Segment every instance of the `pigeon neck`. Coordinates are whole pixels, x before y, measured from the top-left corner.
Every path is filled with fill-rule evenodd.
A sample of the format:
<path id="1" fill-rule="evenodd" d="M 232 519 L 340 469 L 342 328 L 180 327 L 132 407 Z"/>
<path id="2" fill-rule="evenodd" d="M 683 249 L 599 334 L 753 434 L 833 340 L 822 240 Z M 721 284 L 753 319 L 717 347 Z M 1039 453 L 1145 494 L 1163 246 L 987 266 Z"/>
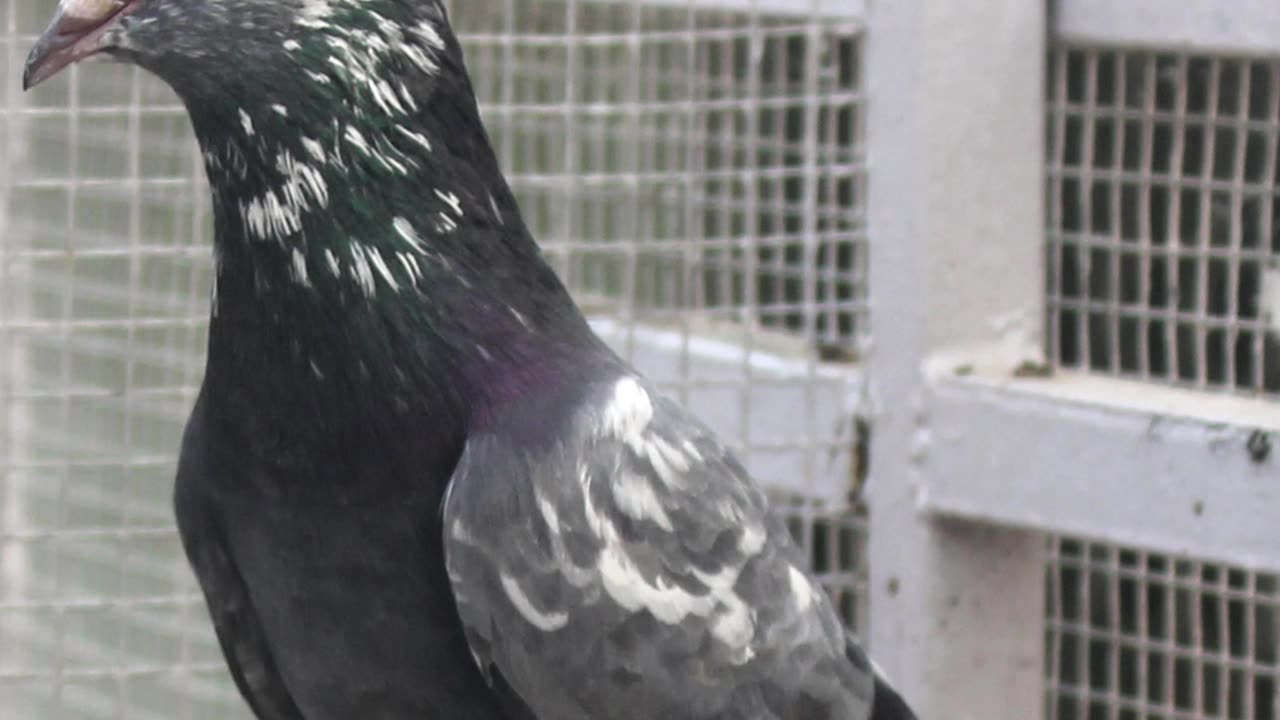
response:
<path id="1" fill-rule="evenodd" d="M 464 285 L 495 262 L 537 255 L 485 133 L 457 42 L 434 3 L 320 1 L 308 4 L 270 56 L 259 57 L 260 71 L 251 77 L 209 73 L 199 81 L 172 81 L 188 107 L 213 191 L 219 258 L 230 262 L 238 255 L 262 295 L 291 286 L 336 294 L 353 289 L 369 297 L 395 296 L 455 281 Z"/>
<path id="2" fill-rule="evenodd" d="M 409 22 L 412 32 L 399 34 L 362 16 L 307 18 L 307 33 L 281 46 L 286 55 L 255 87 L 221 88 L 214 93 L 175 83 L 189 108 L 213 191 L 216 232 L 216 291 L 210 341 L 210 369 L 258 394 L 313 397 L 316 402 L 351 406 L 345 416 L 362 419 L 402 397 L 415 397 L 416 407 L 440 405 L 446 414 L 481 405 L 495 405 L 566 372 L 583 356 L 606 355 L 529 235 L 485 133 L 455 39 L 437 23 Z M 268 366 L 261 373 L 243 363 L 260 360 Z M 411 5 L 392 3 L 385 12 L 409 10 Z M 354 7 L 334 3 L 325 7 L 354 12 Z"/>
<path id="3" fill-rule="evenodd" d="M 250 275 L 226 258 L 210 329 L 207 371 L 210 384 L 223 390 L 217 402 L 240 403 L 258 408 L 301 408 L 300 414 L 283 415 L 267 435 L 293 435 L 324 445 L 340 442 L 345 435 L 373 432 L 393 437 L 404 428 L 483 428 L 524 396 L 556 393 L 558 388 L 584 383 L 613 366 L 617 358 L 602 344 L 570 302 L 553 295 L 510 301 L 500 278 L 468 293 L 438 291 L 395 302 L 390 298 L 368 298 L 356 290 L 333 296 L 287 291 L 264 295 L 243 278 Z M 543 269 L 535 266 L 524 271 L 535 276 Z"/>
<path id="4" fill-rule="evenodd" d="M 353 102 L 336 102 L 324 96 L 325 85 L 312 82 L 287 94 L 245 93 L 241 104 L 191 108 L 213 194 L 220 252 L 284 256 L 289 272 L 284 279 L 303 286 L 329 275 L 360 285 L 367 294 L 414 285 L 436 273 L 453 274 L 449 258 L 496 250 L 475 247 L 475 232 L 481 232 L 515 253 L 537 252 L 518 215 L 515 199 L 503 179 L 467 85 L 445 92 L 436 87 L 429 110 L 374 115 Z M 315 107 L 338 107 L 337 114 L 320 114 Z"/>
<path id="5" fill-rule="evenodd" d="M 214 196 L 216 273 L 209 367 L 254 395 L 285 404 L 305 395 L 316 417 L 332 417 L 336 407 L 351 418 L 380 418 L 398 399 L 411 396 L 434 413 L 462 417 L 476 407 L 491 408 L 555 380 L 600 346 L 524 226 L 477 117 L 454 112 L 454 133 L 444 133 L 440 117 L 433 115 L 387 127 L 351 116 L 303 125 L 284 123 L 289 113 L 244 106 L 211 127 L 197 127 Z"/>

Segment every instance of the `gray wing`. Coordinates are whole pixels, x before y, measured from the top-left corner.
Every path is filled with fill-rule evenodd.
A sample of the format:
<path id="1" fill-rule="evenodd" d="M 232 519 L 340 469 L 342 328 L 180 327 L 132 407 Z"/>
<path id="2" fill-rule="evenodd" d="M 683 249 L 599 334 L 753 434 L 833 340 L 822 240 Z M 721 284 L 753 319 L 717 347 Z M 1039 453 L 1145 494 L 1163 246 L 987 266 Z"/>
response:
<path id="1" fill-rule="evenodd" d="M 207 481 L 208 464 L 202 439 L 200 402 L 185 431 L 174 496 L 175 512 L 186 555 L 203 590 L 219 643 L 236 686 L 257 717 L 263 720 L 304 720 L 280 676 L 266 642 L 247 589 L 230 555 L 207 492 L 210 485 Z"/>
<path id="2" fill-rule="evenodd" d="M 504 418 L 503 427 L 470 439 L 444 507 L 445 559 L 470 646 L 481 670 L 507 683 L 544 720 L 755 718 L 785 720 L 864 720 L 870 713 L 874 680 L 871 671 L 846 657 L 846 634 L 826 596 L 807 571 L 785 528 L 767 512 L 764 495 L 710 433 L 679 408 L 628 377 L 598 388 L 583 406 L 557 420 L 550 401 L 536 403 L 544 412 Z"/>

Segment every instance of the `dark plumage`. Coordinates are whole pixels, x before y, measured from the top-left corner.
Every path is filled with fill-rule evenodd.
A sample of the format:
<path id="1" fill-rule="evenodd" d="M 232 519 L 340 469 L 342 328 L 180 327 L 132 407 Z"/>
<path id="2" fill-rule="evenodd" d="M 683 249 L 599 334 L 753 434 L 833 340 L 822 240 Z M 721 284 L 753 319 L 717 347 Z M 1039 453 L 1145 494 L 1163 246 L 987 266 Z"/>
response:
<path id="1" fill-rule="evenodd" d="M 259 717 L 321 719 L 454 717 L 471 719 L 734 718 L 905 720 L 911 715 L 847 634 L 759 489 L 718 441 L 683 409 L 658 395 L 596 338 L 527 233 L 480 122 L 461 52 L 438 3 L 426 0 L 68 0 L 27 63 L 27 85 L 86 55 L 104 54 L 140 65 L 169 82 L 189 108 L 214 195 L 216 284 L 205 381 L 185 434 L 175 498 L 180 529 L 236 684 Z"/>

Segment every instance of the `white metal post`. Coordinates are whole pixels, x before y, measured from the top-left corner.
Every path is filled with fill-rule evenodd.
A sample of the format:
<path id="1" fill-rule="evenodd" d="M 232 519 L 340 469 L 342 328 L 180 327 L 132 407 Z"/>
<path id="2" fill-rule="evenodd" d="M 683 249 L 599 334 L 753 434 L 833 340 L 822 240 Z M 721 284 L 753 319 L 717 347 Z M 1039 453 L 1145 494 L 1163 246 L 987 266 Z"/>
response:
<path id="1" fill-rule="evenodd" d="M 923 718 L 1028 720 L 1043 714 L 1044 539 L 1040 534 L 932 517 L 922 510 L 930 480 L 949 471 L 929 458 L 931 437 L 945 437 L 949 429 L 933 423 L 927 365 L 932 355 L 963 349 L 1012 369 L 1038 356 L 1043 310 L 1043 82 L 1045 58 L 1045 3 L 1025 0 L 880 0 L 869 4 L 867 62 L 871 308 L 875 342 L 869 365 L 876 410 L 868 491 L 870 506 L 871 645 L 876 658 Z"/>

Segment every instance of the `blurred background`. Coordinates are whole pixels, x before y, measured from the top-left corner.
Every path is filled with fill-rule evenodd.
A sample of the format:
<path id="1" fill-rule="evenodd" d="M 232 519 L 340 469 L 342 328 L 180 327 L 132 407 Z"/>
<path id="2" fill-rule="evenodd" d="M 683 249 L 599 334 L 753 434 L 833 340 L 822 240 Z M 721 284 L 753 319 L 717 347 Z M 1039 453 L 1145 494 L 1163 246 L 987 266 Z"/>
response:
<path id="1" fill-rule="evenodd" d="M 1262 1 L 1034 0 L 651 0 L 454 0 L 451 6 L 487 124 L 528 223 L 607 340 L 721 433 L 770 491 L 844 614 L 924 718 L 1269 720 L 1277 716 L 1280 506 L 1280 240 L 1280 11 Z M 0 662 L 0 718 L 249 718 L 230 683 L 171 522 L 170 496 L 178 439 L 201 376 L 209 300 L 210 221 L 202 168 L 182 107 L 163 84 L 131 68 L 90 64 L 23 95 L 21 61 L 53 11 L 54 0 L 0 0 Z"/>

